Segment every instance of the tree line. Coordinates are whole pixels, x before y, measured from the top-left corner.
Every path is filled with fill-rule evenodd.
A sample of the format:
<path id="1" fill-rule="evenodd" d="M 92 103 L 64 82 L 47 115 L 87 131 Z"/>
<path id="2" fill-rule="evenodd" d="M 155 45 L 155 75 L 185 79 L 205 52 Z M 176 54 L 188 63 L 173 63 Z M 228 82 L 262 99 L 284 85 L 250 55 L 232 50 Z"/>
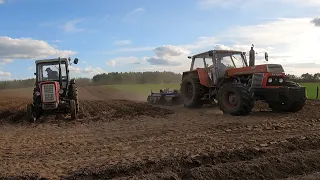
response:
<path id="1" fill-rule="evenodd" d="M 172 73 L 174 72 L 160 72 L 157 71 L 155 72 L 112 72 L 107 74 L 105 73 L 96 75 L 91 78 L 76 78 L 76 82 L 78 86 L 99 85 L 105 85 L 126 84 L 156 84 L 163 83 L 167 84 L 172 83 L 179 83 L 181 80 L 182 74 Z M 32 79 L 16 80 L 4 81 L 0 81 L 0 89 L 24 88 L 29 87 L 33 87 L 35 84 L 35 80 L 33 77 Z"/>
<path id="2" fill-rule="evenodd" d="M 305 73 L 300 76 L 292 75 L 293 74 L 288 74 L 286 75 L 287 79 L 292 80 L 298 82 L 320 82 L 320 73 L 311 74 L 309 73 Z"/>
<path id="3" fill-rule="evenodd" d="M 76 82 L 78 86 L 99 85 L 104 85 L 127 84 L 156 84 L 163 83 L 167 84 L 172 83 L 180 83 L 181 81 L 182 74 L 175 73 L 171 72 L 161 72 L 155 71 L 157 72 L 123 72 L 125 73 L 118 72 L 114 72 L 106 74 L 106 73 L 96 75 L 91 78 L 76 78 Z M 0 81 L 0 89 L 24 88 L 29 87 L 33 87 L 35 84 L 35 78 L 31 79 L 18 80 L 4 81 Z M 298 76 L 288 74 L 286 75 L 287 79 L 292 80 L 298 82 L 320 82 L 320 73 L 311 74 L 307 73 Z"/>

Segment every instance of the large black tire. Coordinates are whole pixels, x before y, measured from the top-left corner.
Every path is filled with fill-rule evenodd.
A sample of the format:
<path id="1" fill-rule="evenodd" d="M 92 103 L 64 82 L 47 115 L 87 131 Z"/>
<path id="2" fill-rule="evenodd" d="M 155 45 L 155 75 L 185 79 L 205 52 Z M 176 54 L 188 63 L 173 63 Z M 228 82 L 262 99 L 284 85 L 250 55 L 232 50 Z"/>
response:
<path id="1" fill-rule="evenodd" d="M 226 114 L 230 114 L 236 116 L 242 116 L 249 115 L 253 109 L 255 100 L 253 95 L 246 86 L 242 86 L 244 85 L 237 83 L 229 82 L 222 85 L 218 92 L 218 104 L 221 110 Z"/>
<path id="2" fill-rule="evenodd" d="M 42 112 L 40 108 L 36 107 L 31 103 L 32 104 L 28 104 L 27 107 L 27 113 L 26 118 L 28 122 L 35 122 L 40 116 Z"/>
<path id="3" fill-rule="evenodd" d="M 189 74 L 183 78 L 181 83 L 180 92 L 181 98 L 185 108 L 200 108 L 205 103 L 201 100 L 203 96 L 205 90 L 204 89 L 205 87 L 200 84 L 200 81 L 197 75 L 193 74 Z"/>
<path id="4" fill-rule="evenodd" d="M 77 109 L 75 100 L 70 100 L 70 106 L 71 120 L 75 120 L 77 117 Z"/>
<path id="5" fill-rule="evenodd" d="M 28 104 L 27 107 L 27 116 L 26 114 L 27 121 L 31 122 L 35 121 L 35 119 L 33 109 L 33 105 L 32 104 Z"/>
<path id="6" fill-rule="evenodd" d="M 41 96 L 37 96 L 36 97 L 35 92 L 40 92 L 40 90 L 38 86 L 34 88 L 33 91 L 33 104 L 35 105 L 39 105 L 37 104 L 41 103 Z"/>
<path id="7" fill-rule="evenodd" d="M 76 84 L 72 84 L 74 83 L 70 84 L 69 89 L 69 97 L 70 99 L 75 101 L 76 105 L 76 111 L 79 112 L 80 108 L 79 101 L 78 92 Z"/>
<path id="8" fill-rule="evenodd" d="M 306 98 L 301 98 L 301 99 L 293 101 L 294 102 L 269 102 L 268 104 L 271 109 L 276 112 L 297 112 L 299 111 L 304 107 L 306 102 Z M 301 87 L 300 84 L 297 83 L 292 81 L 286 81 L 284 84 L 284 86 L 291 87 Z"/>

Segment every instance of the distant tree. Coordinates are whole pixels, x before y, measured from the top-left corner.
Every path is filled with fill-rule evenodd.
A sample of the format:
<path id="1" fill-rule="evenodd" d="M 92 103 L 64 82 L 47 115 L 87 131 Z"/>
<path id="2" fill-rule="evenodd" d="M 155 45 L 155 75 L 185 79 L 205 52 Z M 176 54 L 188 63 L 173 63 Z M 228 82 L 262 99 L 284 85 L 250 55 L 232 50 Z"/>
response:
<path id="1" fill-rule="evenodd" d="M 307 80 L 313 80 L 313 75 L 308 73 L 305 73 L 301 75 L 301 79 L 309 81 Z"/>

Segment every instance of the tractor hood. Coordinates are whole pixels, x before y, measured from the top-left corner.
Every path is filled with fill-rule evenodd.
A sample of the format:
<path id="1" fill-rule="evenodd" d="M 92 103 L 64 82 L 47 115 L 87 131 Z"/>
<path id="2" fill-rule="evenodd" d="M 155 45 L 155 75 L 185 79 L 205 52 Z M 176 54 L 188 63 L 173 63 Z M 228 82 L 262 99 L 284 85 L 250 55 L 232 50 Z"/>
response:
<path id="1" fill-rule="evenodd" d="M 244 75 L 258 73 L 265 73 L 269 72 L 274 73 L 284 73 L 284 69 L 283 69 L 282 65 L 278 64 L 264 64 L 260 65 L 252 66 L 240 68 L 235 68 L 229 69 L 226 71 L 228 76 Z"/>

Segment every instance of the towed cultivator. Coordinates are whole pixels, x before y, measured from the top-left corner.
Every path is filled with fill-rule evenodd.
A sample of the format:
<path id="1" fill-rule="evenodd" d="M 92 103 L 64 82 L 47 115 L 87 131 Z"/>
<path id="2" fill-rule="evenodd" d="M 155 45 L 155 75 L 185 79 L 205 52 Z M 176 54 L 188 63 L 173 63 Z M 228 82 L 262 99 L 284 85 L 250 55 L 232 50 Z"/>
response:
<path id="1" fill-rule="evenodd" d="M 178 90 L 176 90 L 170 91 L 169 88 L 167 88 L 163 90 L 161 89 L 159 93 L 156 93 L 151 90 L 151 94 L 148 96 L 147 101 L 147 102 L 151 104 L 168 105 L 176 105 L 181 104 L 180 98 L 180 94 Z"/>

